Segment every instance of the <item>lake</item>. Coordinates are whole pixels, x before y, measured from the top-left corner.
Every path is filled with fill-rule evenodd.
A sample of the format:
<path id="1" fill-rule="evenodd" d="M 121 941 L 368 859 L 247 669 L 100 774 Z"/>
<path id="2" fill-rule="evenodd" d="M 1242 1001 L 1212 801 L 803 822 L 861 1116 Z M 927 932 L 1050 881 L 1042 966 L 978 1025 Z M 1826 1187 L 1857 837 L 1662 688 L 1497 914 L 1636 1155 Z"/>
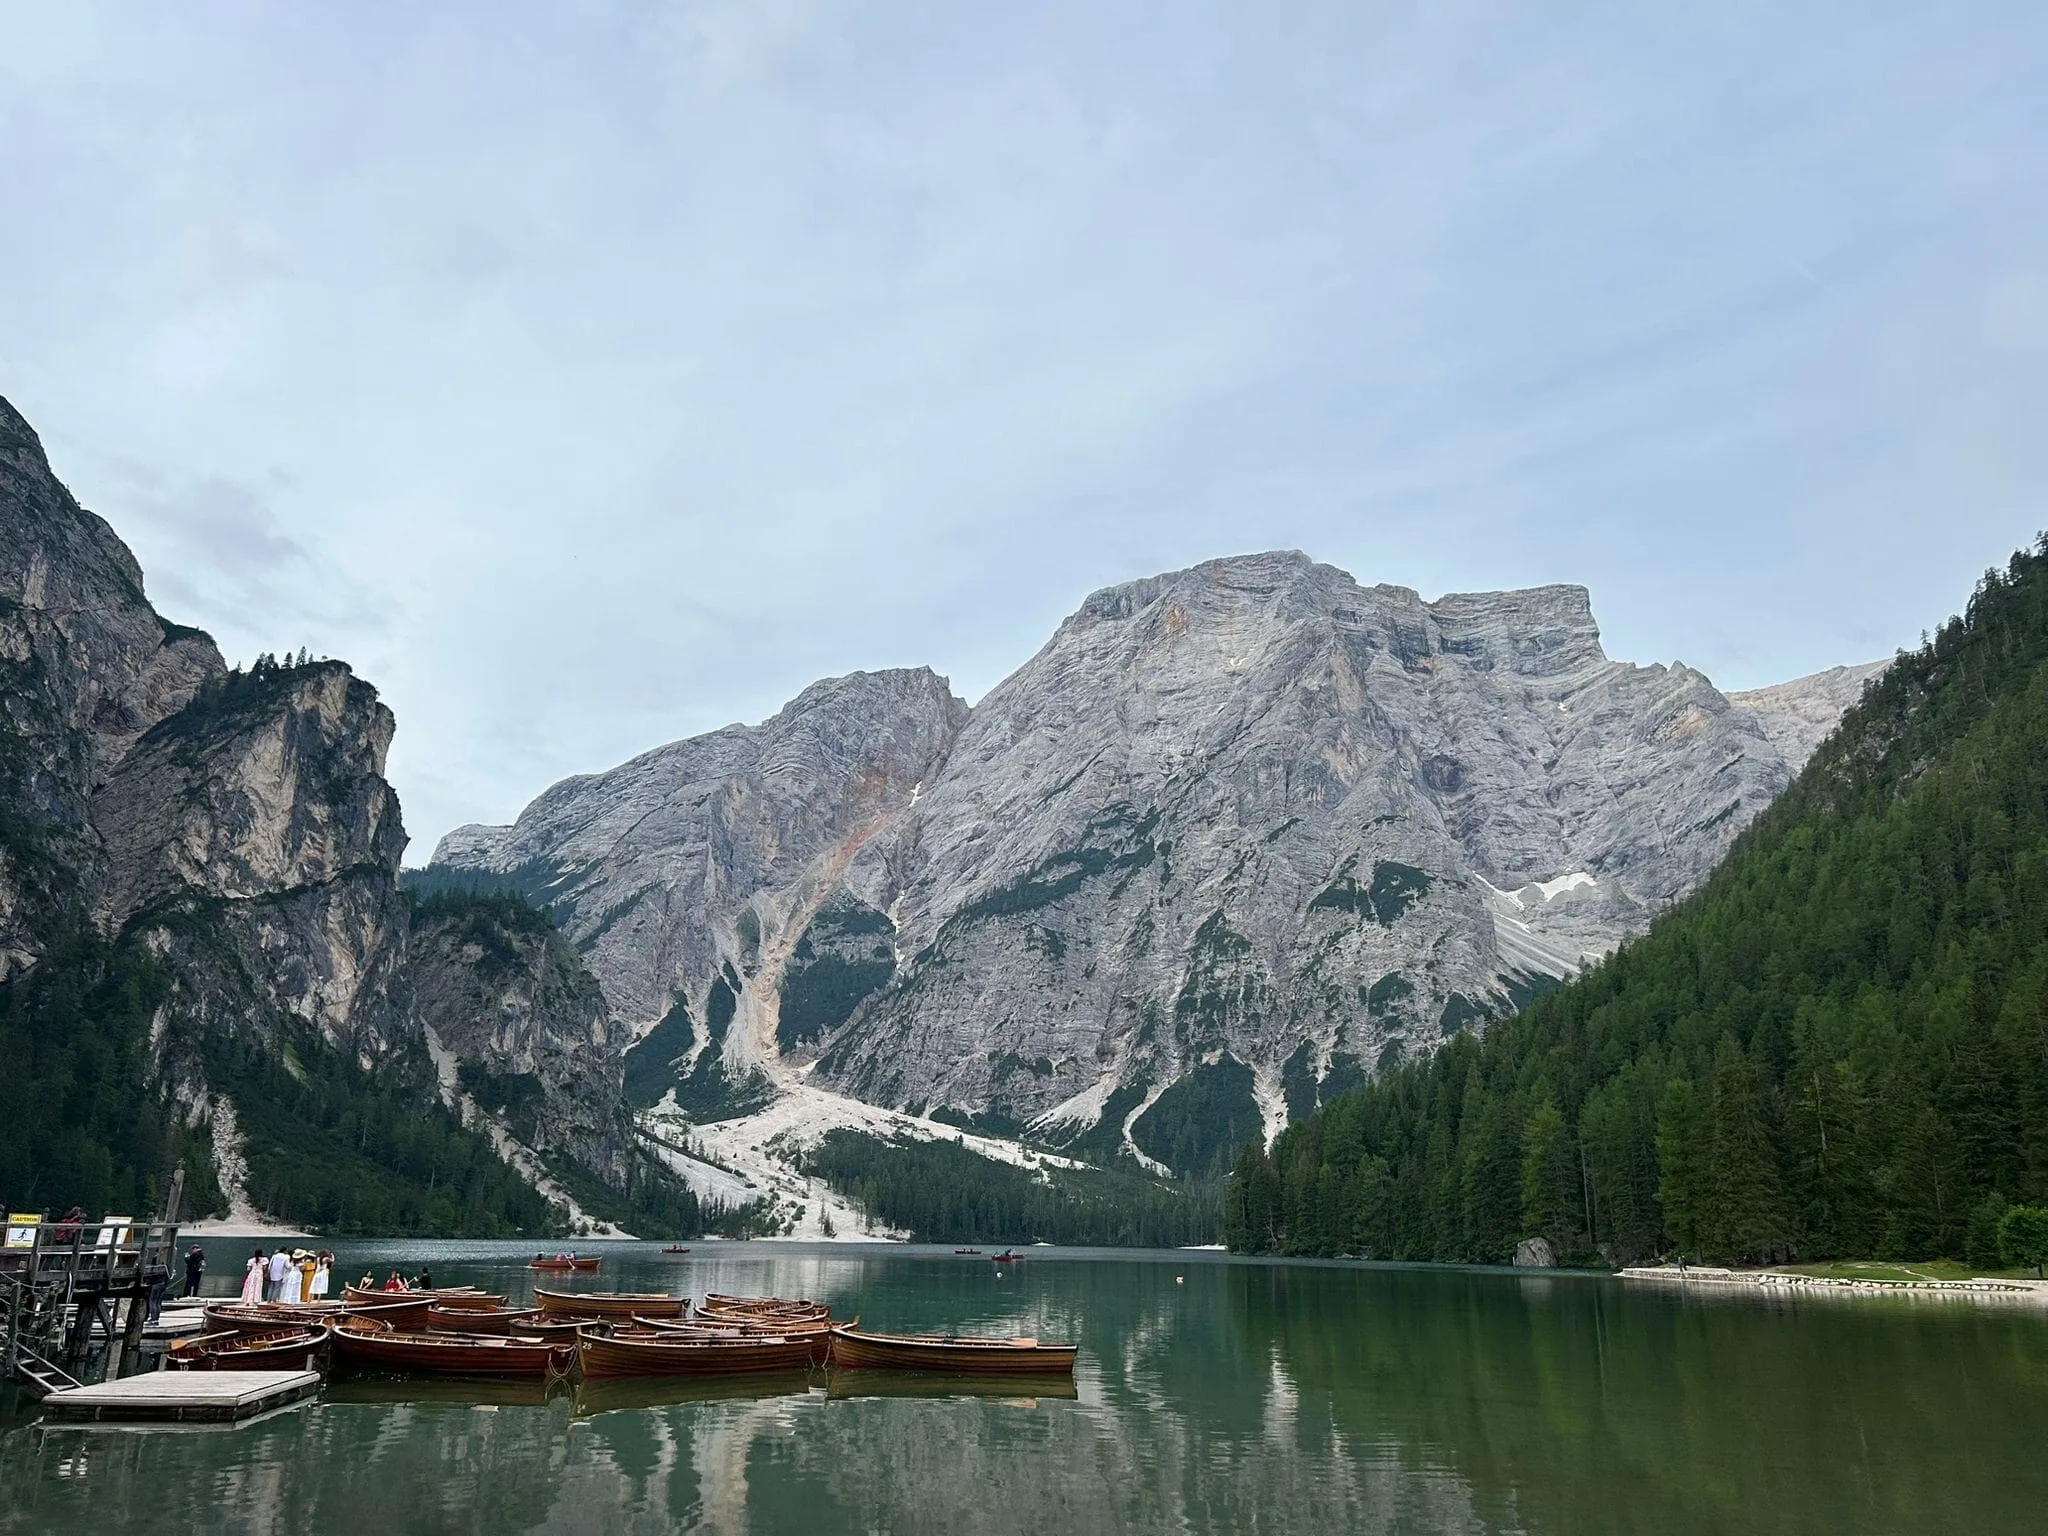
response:
<path id="1" fill-rule="evenodd" d="M 227 1429 L 76 1429 L 13 1420 L 0 1441 L 0 1530 L 351 1532 L 956 1532 L 1792 1533 L 1956 1533 L 2037 1530 L 2048 1507 L 2048 1309 L 1991 1309 L 1953 1301 L 1683 1295 L 1590 1276 L 1233 1260 L 1217 1254 L 1035 1249 L 1012 1270 L 930 1249 L 709 1243 L 676 1260 L 650 1244 L 604 1245 L 603 1288 L 811 1295 L 879 1330 L 1025 1333 L 1082 1344 L 1073 1395 L 927 1396 L 917 1379 L 792 1378 L 690 1401 L 686 1382 L 537 1397 L 437 1383 L 352 1382 L 266 1420 Z M 431 1261 L 435 1280 L 531 1296 L 518 1244 L 337 1243 L 346 1276 Z M 222 1293 L 250 1243 L 208 1243 Z"/>

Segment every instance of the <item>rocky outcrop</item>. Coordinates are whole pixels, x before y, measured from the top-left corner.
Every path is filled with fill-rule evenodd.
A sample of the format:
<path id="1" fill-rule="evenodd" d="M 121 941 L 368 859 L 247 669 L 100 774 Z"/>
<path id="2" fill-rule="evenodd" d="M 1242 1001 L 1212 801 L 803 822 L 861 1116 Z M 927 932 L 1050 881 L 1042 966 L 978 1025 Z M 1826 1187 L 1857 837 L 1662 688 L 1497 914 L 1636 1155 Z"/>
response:
<path id="1" fill-rule="evenodd" d="M 433 1048 L 458 1060 L 458 1085 L 482 1111 L 496 1116 L 521 1144 L 543 1154 L 566 1156 L 619 1189 L 633 1177 L 637 1153 L 623 1099 L 622 1041 L 600 987 L 544 914 L 519 900 L 453 893 L 424 899 L 413 907 L 402 980 L 407 1005 L 430 1033 Z"/>
<path id="2" fill-rule="evenodd" d="M 396 723 L 373 689 L 338 661 L 260 662 L 230 672 L 207 636 L 163 622 L 148 605 L 136 561 L 104 521 L 81 509 L 52 475 L 32 430 L 0 400 L 0 979 L 36 966 L 62 937 L 78 990 L 122 973 L 152 998 L 147 1040 L 111 1042 L 145 1063 L 151 1093 L 179 1104 L 194 1134 L 213 1120 L 224 1175 L 239 1157 L 235 1110 L 219 1080 L 320 1082 L 315 1101 L 412 1095 L 423 1112 L 437 1098 L 487 1126 L 523 1174 L 564 1158 L 617 1192 L 659 1168 L 635 1147 L 620 1101 L 620 1046 L 597 983 L 539 917 L 511 908 L 487 922 L 461 918 L 445 903 L 418 925 L 396 879 L 407 836 L 384 766 Z M 316 1142 L 364 1121 L 341 1110 L 336 1123 L 271 1129 Z M 367 1075 L 361 1083 L 310 1065 L 329 1048 Z"/>
<path id="3" fill-rule="evenodd" d="M 81 508 L 52 473 L 35 432 L 5 399 L 0 399 L 0 981 L 38 955 L 61 916 L 97 878 L 103 863 L 90 809 L 95 790 L 140 734 L 184 705 L 203 682 L 225 670 L 209 636 L 163 622 L 150 607 L 134 557 L 103 520 Z"/>
<path id="4" fill-rule="evenodd" d="M 1583 588 L 1449 596 L 1432 603 L 1285 552 L 1227 560 L 1098 592 L 969 715 L 928 673 L 861 675 L 814 687 L 774 721 L 665 747 L 611 773 L 558 784 L 508 828 L 466 828 L 442 841 L 435 864 L 554 896 L 616 1009 L 648 1027 L 685 1085 L 712 1050 L 732 1072 L 794 1068 L 869 1101 L 1135 1156 L 1154 1166 L 1207 1171 L 1237 1142 L 1557 981 L 1699 883 L 1738 831 L 1790 781 L 1793 752 L 1841 682 L 1820 680 L 1741 708 L 1685 665 L 1639 667 L 1607 658 Z"/>
<path id="5" fill-rule="evenodd" d="M 1859 700 L 1865 686 L 1891 665 L 1887 660 L 1858 665 L 1839 666 L 1785 683 L 1731 694 L 1729 702 L 1754 714 L 1768 739 L 1777 747 L 1795 776 L 1849 708 Z"/>
<path id="6" fill-rule="evenodd" d="M 599 977 L 612 1006 L 628 1019 L 652 1022 L 682 1000 L 700 1021 L 710 1010 L 710 992 L 729 960 L 741 975 L 761 971 L 766 944 L 825 893 L 862 842 L 890 823 L 933 780 L 968 712 L 941 677 L 919 669 L 848 675 L 816 684 L 760 727 L 734 726 L 651 751 L 607 773 L 564 780 L 537 799 L 511 827 L 464 826 L 441 840 L 435 864 L 484 875 L 551 908 Z"/>

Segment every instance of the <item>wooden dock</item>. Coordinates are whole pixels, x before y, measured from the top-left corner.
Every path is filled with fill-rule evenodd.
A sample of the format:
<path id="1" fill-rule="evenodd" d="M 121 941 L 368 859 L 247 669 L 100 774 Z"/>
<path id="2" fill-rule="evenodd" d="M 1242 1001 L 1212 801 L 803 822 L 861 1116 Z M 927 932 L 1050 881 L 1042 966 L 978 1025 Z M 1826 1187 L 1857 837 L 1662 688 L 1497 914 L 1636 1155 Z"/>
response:
<path id="1" fill-rule="evenodd" d="M 313 1371 L 155 1371 L 93 1386 L 72 1387 L 52 1392 L 41 1404 L 44 1414 L 53 1421 L 126 1422 L 235 1422 L 308 1397 L 319 1391 L 321 1377 Z"/>

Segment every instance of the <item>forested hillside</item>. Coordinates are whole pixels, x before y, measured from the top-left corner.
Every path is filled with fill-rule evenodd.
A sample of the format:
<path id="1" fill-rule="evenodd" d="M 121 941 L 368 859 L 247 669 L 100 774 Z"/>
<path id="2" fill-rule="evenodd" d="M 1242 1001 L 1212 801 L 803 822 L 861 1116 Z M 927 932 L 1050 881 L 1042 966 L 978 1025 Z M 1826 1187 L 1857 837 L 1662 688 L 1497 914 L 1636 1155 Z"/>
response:
<path id="1" fill-rule="evenodd" d="M 1237 1163 L 1226 1204 L 1226 1239 L 1239 1250 L 1471 1261 L 1504 1261 L 1524 1236 L 1545 1235 L 1560 1255 L 1625 1261 L 1663 1252 L 1731 1261 L 1840 1256 L 1996 1258 L 1995 1224 L 2005 1206 L 2048 1199 L 2048 538 L 1985 577 L 1964 615 L 1875 681 L 1790 789 L 1744 833 L 1707 884 L 1599 967 L 1524 1012 L 1333 1103 Z"/>

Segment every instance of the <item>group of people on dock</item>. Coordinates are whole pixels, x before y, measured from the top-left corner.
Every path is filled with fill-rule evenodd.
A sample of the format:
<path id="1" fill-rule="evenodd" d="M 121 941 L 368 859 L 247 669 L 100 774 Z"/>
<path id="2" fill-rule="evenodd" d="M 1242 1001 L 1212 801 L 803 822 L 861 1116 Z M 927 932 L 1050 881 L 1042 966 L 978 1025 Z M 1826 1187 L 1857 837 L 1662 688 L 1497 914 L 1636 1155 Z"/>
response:
<path id="1" fill-rule="evenodd" d="M 267 1255 L 259 1249 L 249 1258 L 240 1295 L 243 1302 L 275 1301 L 295 1304 L 326 1298 L 330 1288 L 334 1255 L 328 1251 L 288 1250 L 281 1247 Z"/>

